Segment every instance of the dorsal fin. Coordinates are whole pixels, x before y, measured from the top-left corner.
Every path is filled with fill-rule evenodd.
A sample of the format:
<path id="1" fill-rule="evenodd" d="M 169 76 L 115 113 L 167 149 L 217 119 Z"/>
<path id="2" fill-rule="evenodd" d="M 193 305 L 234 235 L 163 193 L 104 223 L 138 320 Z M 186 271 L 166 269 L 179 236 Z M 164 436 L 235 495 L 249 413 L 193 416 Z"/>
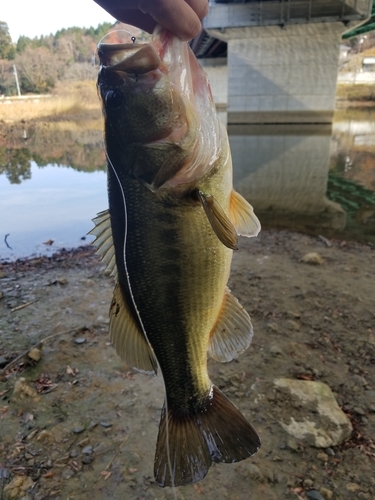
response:
<path id="1" fill-rule="evenodd" d="M 236 229 L 220 205 L 216 200 L 213 195 L 207 195 L 198 189 L 197 194 L 199 199 L 204 209 L 213 230 L 222 243 L 229 248 L 234 250 L 238 248 L 238 239 Z"/>
<path id="2" fill-rule="evenodd" d="M 257 236 L 261 228 L 260 222 L 255 214 L 251 205 L 238 193 L 234 190 L 232 190 L 230 204 L 230 219 L 236 229 L 237 234 L 241 236 L 250 237 Z"/>
<path id="3" fill-rule="evenodd" d="M 141 328 L 135 319 L 129 307 L 118 283 L 116 283 L 110 310 L 110 324 L 109 328 L 111 340 L 117 353 L 124 362 L 130 367 L 147 374 L 156 374 L 157 370 L 157 361 L 153 351 Z"/>
<path id="4" fill-rule="evenodd" d="M 88 234 L 96 237 L 92 244 L 92 245 L 96 247 L 96 253 L 100 255 L 103 261 L 106 265 L 106 271 L 117 280 L 117 268 L 115 258 L 115 254 L 109 210 L 106 210 L 98 213 L 96 217 L 93 220 L 95 226 Z"/>
<path id="5" fill-rule="evenodd" d="M 249 315 L 234 296 L 230 292 L 229 288 L 227 288 L 225 294 L 220 314 L 216 324 L 211 333 L 208 350 L 209 355 L 216 360 L 220 362 L 228 362 L 235 358 L 250 346 L 253 334 L 253 329 Z"/>

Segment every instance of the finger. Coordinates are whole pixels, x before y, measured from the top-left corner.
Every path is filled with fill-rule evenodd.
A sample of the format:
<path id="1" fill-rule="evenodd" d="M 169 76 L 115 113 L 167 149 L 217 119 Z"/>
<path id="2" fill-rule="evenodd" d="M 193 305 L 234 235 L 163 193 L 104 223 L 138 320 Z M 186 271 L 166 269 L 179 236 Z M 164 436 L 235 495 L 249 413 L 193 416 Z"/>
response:
<path id="1" fill-rule="evenodd" d="M 196 13 L 185 0 L 161 0 L 158 2 L 149 2 L 146 7 L 149 14 L 160 24 L 183 40 L 188 40 L 193 38 L 199 34 L 202 28 L 200 19 Z M 188 0 L 196 3 L 197 5 L 199 0 Z M 199 9 L 200 13 L 204 12 L 204 9 Z"/>
<path id="2" fill-rule="evenodd" d="M 209 8 L 208 0 L 185 0 L 185 1 L 192 9 L 196 14 L 200 20 L 204 20 L 202 19 L 208 14 Z"/>

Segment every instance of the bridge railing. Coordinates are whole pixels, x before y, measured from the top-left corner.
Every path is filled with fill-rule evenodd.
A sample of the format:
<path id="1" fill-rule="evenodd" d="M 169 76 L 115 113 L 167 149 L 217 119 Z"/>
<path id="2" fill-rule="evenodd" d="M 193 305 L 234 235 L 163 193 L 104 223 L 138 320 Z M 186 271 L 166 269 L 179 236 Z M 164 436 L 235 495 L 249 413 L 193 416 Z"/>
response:
<path id="1" fill-rule="evenodd" d="M 250 0 L 239 2 L 235 0 L 211 0 L 209 13 L 204 22 L 204 28 L 211 29 L 230 27 L 259 26 L 272 25 L 282 25 L 290 23 L 329 22 L 341 21 L 348 22 L 355 20 L 365 20 L 371 15 L 372 0 L 257 0 Z"/>

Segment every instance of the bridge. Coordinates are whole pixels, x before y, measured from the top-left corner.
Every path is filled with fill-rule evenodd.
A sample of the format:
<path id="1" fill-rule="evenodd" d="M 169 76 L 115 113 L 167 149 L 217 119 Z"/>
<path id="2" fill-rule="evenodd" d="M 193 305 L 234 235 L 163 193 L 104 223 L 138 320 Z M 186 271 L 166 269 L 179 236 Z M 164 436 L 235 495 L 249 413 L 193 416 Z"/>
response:
<path id="1" fill-rule="evenodd" d="M 326 198 L 331 142 L 331 132 L 334 109 L 340 47 L 342 36 L 368 20 L 372 11 L 373 0 L 259 0 L 212 0 L 208 14 L 204 21 L 204 31 L 190 44 L 210 77 L 214 98 L 220 112 L 225 113 L 233 157 L 235 187 L 254 207 L 263 225 L 275 225 L 276 218 L 285 227 L 292 225 L 293 229 L 304 226 L 341 230 L 345 227 L 346 215 L 342 207 Z"/>
<path id="2" fill-rule="evenodd" d="M 204 32 L 191 42 L 193 50 L 207 68 L 227 64 L 227 95 L 228 123 L 284 123 L 331 123 L 333 116 L 340 44 L 343 33 L 364 22 L 370 17 L 373 1 L 369 0 L 224 0 L 212 0 L 210 10 L 204 21 Z M 208 58 L 226 58 L 226 61 L 210 62 Z"/>

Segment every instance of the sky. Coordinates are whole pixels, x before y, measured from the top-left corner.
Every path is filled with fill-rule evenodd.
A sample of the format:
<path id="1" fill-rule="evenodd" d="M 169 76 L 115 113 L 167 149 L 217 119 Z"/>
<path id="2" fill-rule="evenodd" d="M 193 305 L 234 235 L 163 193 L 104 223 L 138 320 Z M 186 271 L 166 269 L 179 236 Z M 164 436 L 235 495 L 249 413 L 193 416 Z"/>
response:
<path id="1" fill-rule="evenodd" d="M 90 28 L 90 26 L 97 27 L 98 24 L 105 22 L 115 22 L 114 18 L 92 0 L 2 0 L 0 10 L 0 20 L 6 22 L 13 42 L 17 42 L 20 35 L 27 36 L 31 38 L 45 35 L 54 34 L 57 30 L 74 26 Z"/>

